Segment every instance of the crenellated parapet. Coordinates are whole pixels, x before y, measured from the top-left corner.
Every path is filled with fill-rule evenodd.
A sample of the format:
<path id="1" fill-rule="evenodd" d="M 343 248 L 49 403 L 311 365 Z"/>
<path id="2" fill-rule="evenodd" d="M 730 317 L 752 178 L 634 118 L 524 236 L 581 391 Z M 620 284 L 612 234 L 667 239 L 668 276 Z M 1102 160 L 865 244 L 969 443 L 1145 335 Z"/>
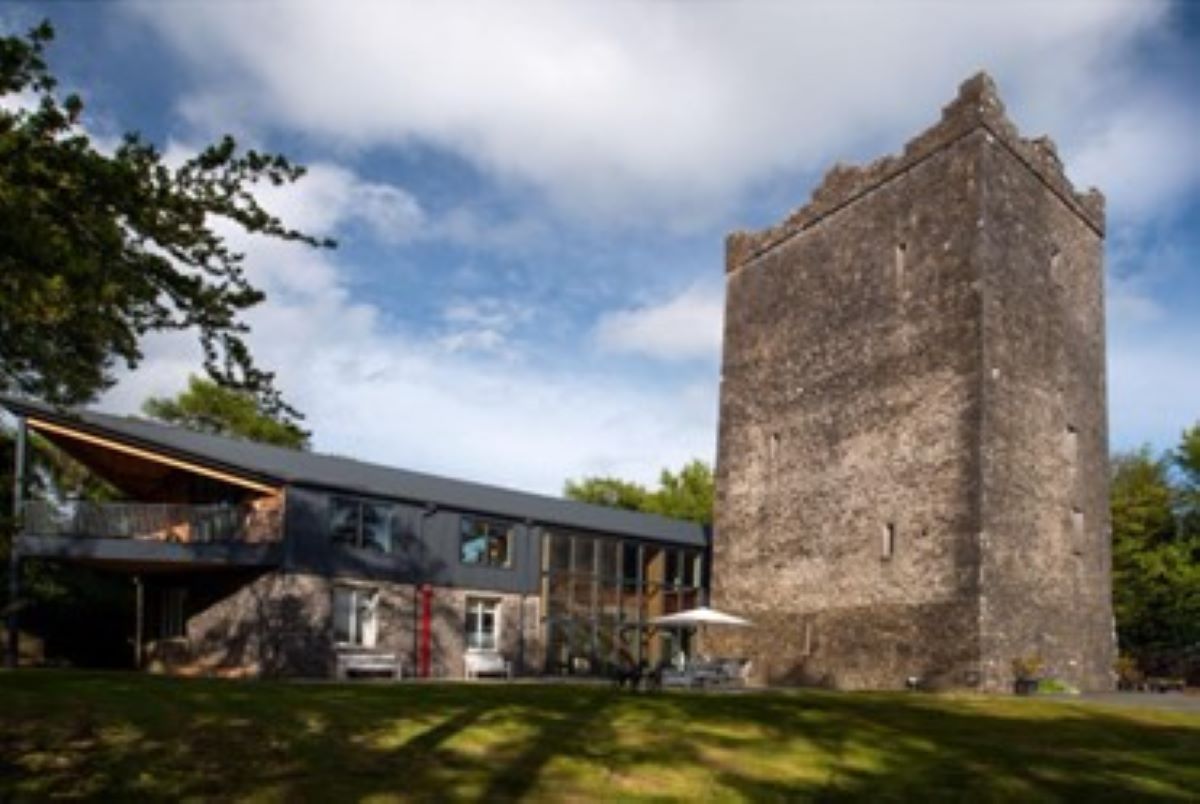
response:
<path id="1" fill-rule="evenodd" d="M 735 231 L 726 240 L 726 270 L 733 272 L 792 237 L 975 131 L 982 129 L 1023 163 L 1058 197 L 1100 235 L 1104 234 L 1104 196 L 1095 188 L 1079 193 L 1066 176 L 1054 142 L 1047 136 L 1030 139 L 1023 138 L 1008 117 L 993 80 L 986 72 L 980 72 L 961 84 L 956 98 L 943 109 L 940 121 L 907 143 L 901 154 L 883 157 L 864 166 L 835 164 L 812 193 L 810 201 L 778 224 L 757 232 Z"/>

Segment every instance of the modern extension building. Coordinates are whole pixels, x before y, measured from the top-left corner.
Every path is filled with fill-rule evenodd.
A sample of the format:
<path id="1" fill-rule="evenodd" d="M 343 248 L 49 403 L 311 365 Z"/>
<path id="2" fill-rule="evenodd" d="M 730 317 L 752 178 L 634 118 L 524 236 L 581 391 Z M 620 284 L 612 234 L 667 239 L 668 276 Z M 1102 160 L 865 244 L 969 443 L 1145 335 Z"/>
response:
<path id="1" fill-rule="evenodd" d="M 340 655 L 377 652 L 397 657 L 407 675 L 461 677 L 472 655 L 500 658 L 516 673 L 601 673 L 612 666 L 662 659 L 684 635 L 647 626 L 648 619 L 705 602 L 710 534 L 695 524 L 183 430 L 139 419 L 55 409 L 21 399 L 0 397 L 0 404 L 18 418 L 18 478 L 23 474 L 28 430 L 46 439 L 121 492 L 121 502 L 19 501 L 21 512 L 14 564 L 27 558 L 81 563 L 137 579 L 136 654 L 140 666 L 180 672 L 324 676 L 333 673 Z"/>

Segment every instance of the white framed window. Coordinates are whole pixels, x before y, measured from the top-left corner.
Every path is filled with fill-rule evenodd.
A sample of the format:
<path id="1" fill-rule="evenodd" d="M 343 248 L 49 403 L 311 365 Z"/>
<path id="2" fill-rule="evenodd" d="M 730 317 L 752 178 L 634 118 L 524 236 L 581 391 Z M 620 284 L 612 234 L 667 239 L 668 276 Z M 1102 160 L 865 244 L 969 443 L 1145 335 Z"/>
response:
<path id="1" fill-rule="evenodd" d="M 499 644 L 500 622 L 500 608 L 499 601 L 495 599 L 468 597 L 466 603 L 466 642 L 468 650 L 496 650 Z"/>
<path id="2" fill-rule="evenodd" d="M 373 589 L 345 586 L 335 586 L 333 593 L 333 620 L 334 642 L 339 645 L 357 646 L 370 648 L 376 646 L 377 626 L 378 590 Z"/>

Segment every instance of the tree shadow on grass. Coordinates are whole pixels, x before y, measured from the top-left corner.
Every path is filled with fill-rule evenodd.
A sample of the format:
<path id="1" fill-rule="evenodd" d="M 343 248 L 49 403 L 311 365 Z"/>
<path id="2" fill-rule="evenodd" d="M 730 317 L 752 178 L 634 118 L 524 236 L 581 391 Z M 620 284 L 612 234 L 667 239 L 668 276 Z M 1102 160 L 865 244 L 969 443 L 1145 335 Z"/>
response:
<path id="1" fill-rule="evenodd" d="M 160 679 L 141 676 L 63 673 L 18 673 L 0 677 L 6 707 L 0 714 L 0 799 L 259 798 L 281 800 L 353 800 L 367 798 L 482 800 L 730 797 L 757 800 L 941 799 L 1024 800 L 1191 800 L 1200 785 L 1200 719 L 1177 716 L 1128 715 L 1090 707 L 988 699 L 963 701 L 926 696 L 796 693 L 632 695 L 601 686 L 461 684 L 350 685 Z"/>
<path id="2" fill-rule="evenodd" d="M 806 798 L 830 800 L 942 798 L 997 800 L 1193 800 L 1200 785 L 1200 719 L 1139 720 L 1090 707 L 1036 704 L 992 698 L 973 703 L 921 696 L 878 696 L 808 693 L 798 695 L 764 694 L 708 706 L 703 716 L 708 722 L 743 724 L 749 721 L 761 724 L 764 733 L 757 745 L 742 746 L 747 753 L 786 752 L 795 740 L 806 744 L 821 758 L 826 778 L 791 782 L 726 768 L 715 773 L 718 785 L 755 801 Z M 695 712 L 693 701 L 681 702 L 680 718 Z"/>

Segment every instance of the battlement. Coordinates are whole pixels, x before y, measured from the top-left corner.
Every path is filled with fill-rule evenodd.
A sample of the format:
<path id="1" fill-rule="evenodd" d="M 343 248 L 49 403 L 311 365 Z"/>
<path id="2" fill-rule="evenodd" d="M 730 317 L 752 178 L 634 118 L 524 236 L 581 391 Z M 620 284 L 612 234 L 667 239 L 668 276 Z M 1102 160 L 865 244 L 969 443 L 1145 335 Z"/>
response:
<path id="1" fill-rule="evenodd" d="M 734 271 L 937 153 L 977 130 L 983 129 L 1005 147 L 1099 235 L 1104 235 L 1104 196 L 1094 188 L 1082 193 L 1077 191 L 1066 176 L 1054 142 L 1047 136 L 1030 139 L 1021 137 L 1016 127 L 1008 118 L 994 82 L 986 72 L 981 72 L 961 83 L 956 98 L 943 109 L 940 121 L 907 143 L 901 154 L 884 157 L 864 166 L 835 164 L 813 191 L 810 202 L 795 211 L 782 222 L 758 232 L 735 231 L 726 240 L 727 272 Z"/>

